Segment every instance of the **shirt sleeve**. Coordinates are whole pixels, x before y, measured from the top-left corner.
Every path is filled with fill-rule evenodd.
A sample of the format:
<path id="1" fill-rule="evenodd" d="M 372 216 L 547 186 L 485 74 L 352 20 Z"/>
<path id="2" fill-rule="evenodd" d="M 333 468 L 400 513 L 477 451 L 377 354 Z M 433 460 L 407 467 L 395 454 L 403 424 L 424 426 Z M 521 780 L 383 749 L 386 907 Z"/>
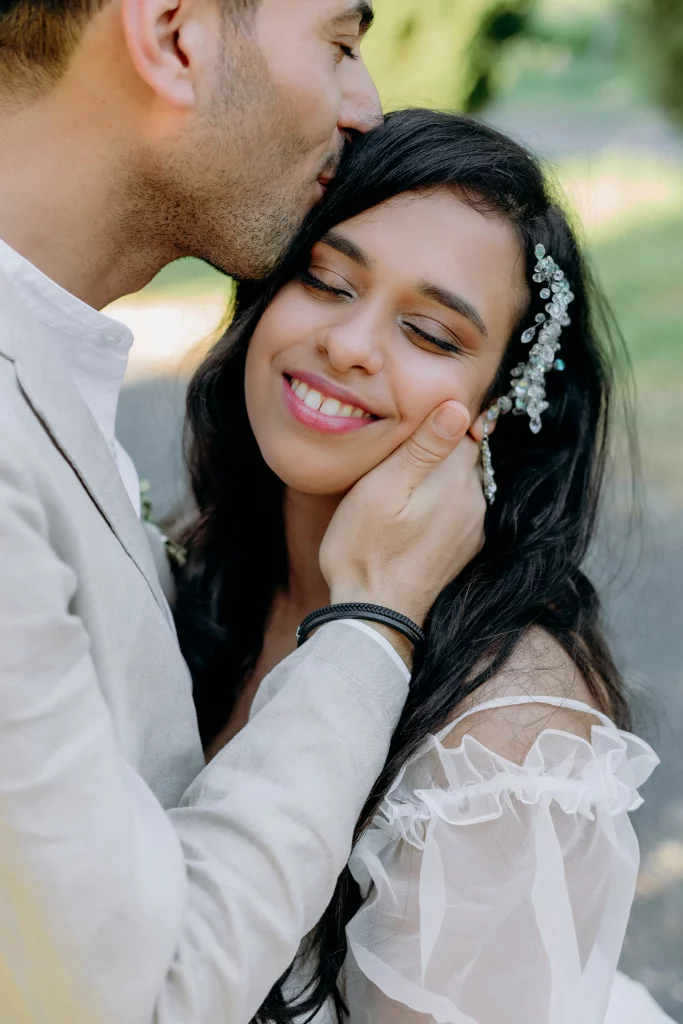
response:
<path id="1" fill-rule="evenodd" d="M 637 789 L 659 762 L 649 747 L 634 736 L 598 725 L 592 729 L 592 743 L 572 734 L 550 730 L 541 734 L 521 767 L 496 755 L 468 735 L 457 750 L 446 749 L 437 741 L 405 770 L 353 854 L 350 868 L 368 899 L 348 927 L 349 947 L 348 994 L 353 1024 L 416 1024 L 430 1021 L 481 1024 L 603 1024 L 633 898 L 639 859 L 638 843 L 627 813 L 641 803 Z"/>
<path id="2" fill-rule="evenodd" d="M 406 682 L 409 683 L 411 678 L 411 672 L 396 650 L 386 638 L 376 630 L 364 622 L 352 619 L 341 620 L 346 625 L 362 632 L 382 648 L 394 664 Z"/>
<path id="3" fill-rule="evenodd" d="M 0 464 L 0 1018 L 8 1024 L 246 1024 L 295 955 L 300 941 L 322 915 L 350 853 L 353 828 L 382 765 L 408 689 L 404 680 L 380 647 L 358 632 L 337 623 L 327 626 L 274 672 L 281 685 L 274 700 L 202 773 L 178 807 L 167 814 L 122 754 L 99 682 L 85 624 L 72 610 L 78 579 L 52 548 L 46 513 L 27 476 L 17 437 L 11 462 L 3 450 Z"/>

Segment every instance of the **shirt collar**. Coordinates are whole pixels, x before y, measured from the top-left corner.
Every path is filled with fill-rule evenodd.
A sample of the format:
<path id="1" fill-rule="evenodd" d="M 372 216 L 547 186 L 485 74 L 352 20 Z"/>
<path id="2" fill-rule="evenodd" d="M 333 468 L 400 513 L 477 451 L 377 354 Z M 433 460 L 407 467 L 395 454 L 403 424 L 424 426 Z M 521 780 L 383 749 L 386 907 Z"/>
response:
<path id="1" fill-rule="evenodd" d="M 103 362 L 109 358 L 113 373 L 123 379 L 128 355 L 133 342 L 133 334 L 127 326 L 94 309 L 64 289 L 48 277 L 21 255 L 0 239 L 0 264 L 36 320 L 55 331 L 79 342 L 79 346 L 69 346 L 69 353 L 76 355 L 84 342 L 88 348 L 101 350 Z M 92 365 L 92 350 L 86 360 Z M 67 362 L 73 361 L 67 356 Z"/>

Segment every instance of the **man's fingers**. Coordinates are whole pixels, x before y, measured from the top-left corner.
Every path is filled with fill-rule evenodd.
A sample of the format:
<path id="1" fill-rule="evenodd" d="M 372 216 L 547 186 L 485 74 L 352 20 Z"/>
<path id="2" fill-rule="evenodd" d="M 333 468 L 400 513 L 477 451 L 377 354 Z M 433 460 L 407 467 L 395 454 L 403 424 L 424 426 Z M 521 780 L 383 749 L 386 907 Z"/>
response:
<path id="1" fill-rule="evenodd" d="M 457 496 L 462 508 L 469 505 L 474 519 L 481 514 L 482 522 L 486 510 L 481 465 L 481 447 L 469 434 L 461 440 L 452 454 L 435 467 L 420 489 L 423 501 L 443 500 L 444 496 Z"/>
<path id="2" fill-rule="evenodd" d="M 392 472 L 399 471 L 403 479 L 411 488 L 416 486 L 437 466 L 447 459 L 466 435 L 470 424 L 470 416 L 466 406 L 452 400 L 445 403 L 432 413 L 415 432 L 390 459 Z"/>

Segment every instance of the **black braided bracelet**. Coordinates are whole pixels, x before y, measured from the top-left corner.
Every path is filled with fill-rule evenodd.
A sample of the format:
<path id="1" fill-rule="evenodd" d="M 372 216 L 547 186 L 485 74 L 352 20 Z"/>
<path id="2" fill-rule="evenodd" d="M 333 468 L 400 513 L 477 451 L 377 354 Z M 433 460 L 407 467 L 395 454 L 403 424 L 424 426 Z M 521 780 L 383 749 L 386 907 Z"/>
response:
<path id="1" fill-rule="evenodd" d="M 314 630 L 330 622 L 345 619 L 365 620 L 384 625 L 398 632 L 407 639 L 418 649 L 426 644 L 426 635 L 418 625 L 406 616 L 388 608 L 372 604 L 360 603 L 349 603 L 329 606 L 315 611 L 304 619 L 297 632 L 298 647 L 303 645 Z"/>

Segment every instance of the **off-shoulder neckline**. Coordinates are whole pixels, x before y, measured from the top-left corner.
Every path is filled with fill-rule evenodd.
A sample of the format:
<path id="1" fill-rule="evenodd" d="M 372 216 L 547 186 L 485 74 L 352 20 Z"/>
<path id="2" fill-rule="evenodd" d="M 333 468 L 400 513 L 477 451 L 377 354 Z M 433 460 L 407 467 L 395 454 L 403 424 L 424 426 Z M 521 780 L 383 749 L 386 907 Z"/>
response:
<path id="1" fill-rule="evenodd" d="M 570 698 L 542 695 L 515 695 L 493 699 L 475 706 L 462 714 L 434 735 L 434 739 L 440 743 L 463 721 L 480 712 L 519 705 L 540 704 L 586 713 L 598 719 L 605 728 L 618 732 L 617 725 L 606 715 L 584 702 Z"/>

